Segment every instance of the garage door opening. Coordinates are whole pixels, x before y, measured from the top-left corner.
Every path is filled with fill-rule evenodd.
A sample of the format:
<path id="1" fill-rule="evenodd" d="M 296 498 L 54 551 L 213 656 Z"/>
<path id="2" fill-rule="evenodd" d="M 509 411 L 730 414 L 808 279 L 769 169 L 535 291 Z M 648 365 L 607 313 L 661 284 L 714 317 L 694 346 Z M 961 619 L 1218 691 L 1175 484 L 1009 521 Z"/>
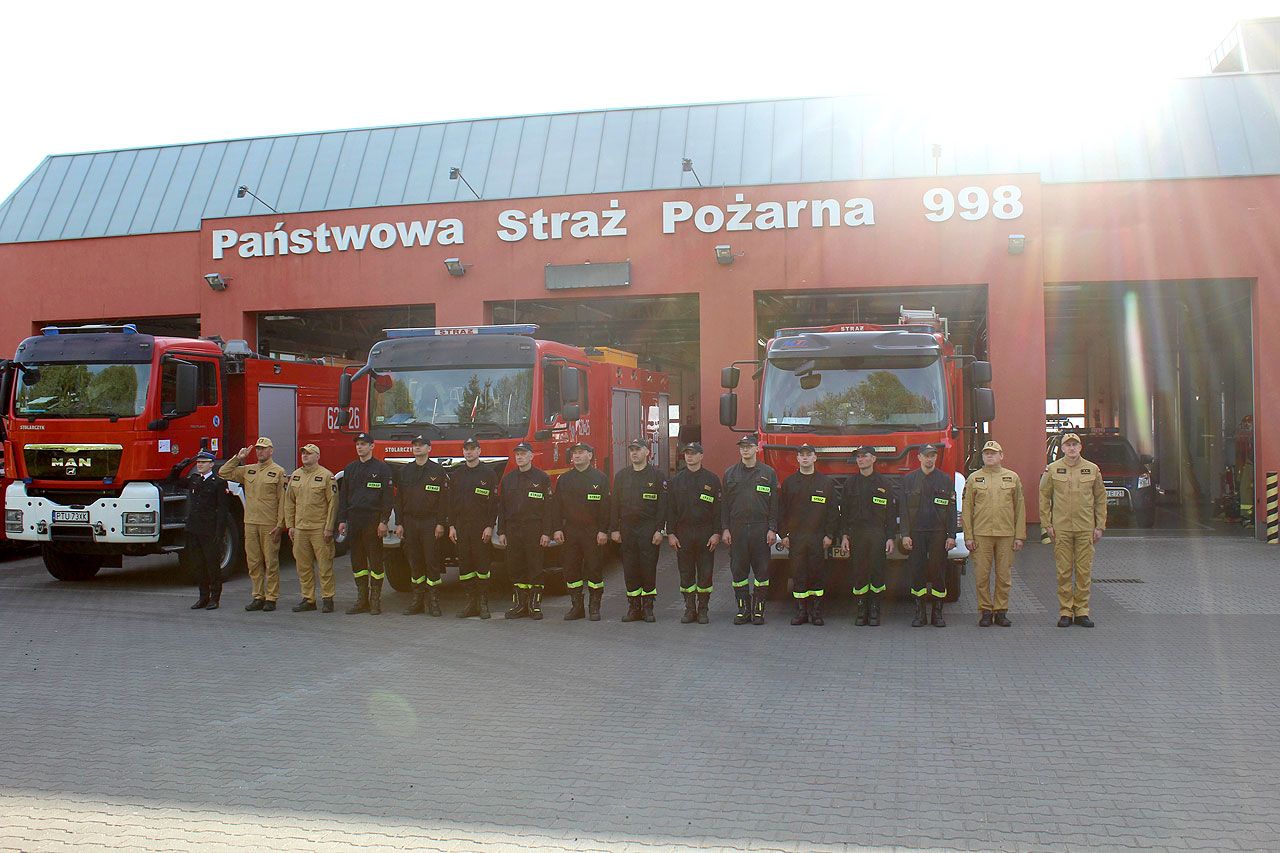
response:
<path id="1" fill-rule="evenodd" d="M 1116 524 L 1199 531 L 1251 529 L 1254 474 L 1252 430 L 1253 393 L 1251 280 L 1217 280 L 1052 284 L 1045 290 L 1047 387 L 1046 426 L 1051 452 L 1055 433 L 1084 426 L 1086 443 L 1112 460 L 1096 459 L 1106 480 Z M 1146 512 L 1147 489 L 1154 511 Z"/>
<path id="2" fill-rule="evenodd" d="M 51 320 L 33 323 L 33 334 L 38 334 L 41 328 L 48 326 L 79 326 L 91 324 L 114 325 L 134 324 L 139 333 L 157 336 L 179 337 L 195 339 L 200 337 L 200 318 L 196 316 L 165 316 L 163 317 L 119 317 L 102 319 L 65 321 Z"/>
<path id="3" fill-rule="evenodd" d="M 338 309 L 300 310 L 283 309 L 257 314 L 257 353 L 280 360 L 308 360 L 319 359 L 341 363 L 345 362 L 364 363 L 370 348 L 384 337 L 383 330 L 390 328 L 435 326 L 435 305 L 427 304 Z"/>

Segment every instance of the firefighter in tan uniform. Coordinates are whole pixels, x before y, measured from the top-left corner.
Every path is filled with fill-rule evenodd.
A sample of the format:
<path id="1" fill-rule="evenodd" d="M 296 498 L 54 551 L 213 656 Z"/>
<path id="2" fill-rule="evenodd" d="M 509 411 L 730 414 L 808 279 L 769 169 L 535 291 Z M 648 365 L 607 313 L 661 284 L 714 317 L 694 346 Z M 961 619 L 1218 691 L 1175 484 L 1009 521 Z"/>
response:
<path id="1" fill-rule="evenodd" d="M 274 450 L 271 438 L 259 437 L 252 449 L 256 456 L 256 464 L 243 465 L 252 448 L 244 447 L 221 467 L 217 475 L 225 480 L 238 483 L 244 488 L 244 540 L 248 570 L 253 586 L 253 600 L 244 608 L 248 611 L 275 611 L 279 595 L 279 548 L 285 519 L 284 491 L 287 475 L 283 468 L 272 460 Z"/>
<path id="2" fill-rule="evenodd" d="M 285 496 L 285 523 L 293 545 L 302 597 L 302 601 L 292 609 L 295 613 L 316 610 L 313 564 L 319 575 L 324 613 L 331 613 L 334 608 L 335 582 L 333 569 L 334 547 L 333 538 L 338 499 L 338 488 L 332 472 L 318 464 L 320 452 L 315 444 L 306 444 L 301 449 L 302 466 L 291 473 Z"/>
<path id="3" fill-rule="evenodd" d="M 978 604 L 981 612 L 979 627 L 990 627 L 993 623 L 1006 628 L 1012 624 L 1007 615 L 1014 552 L 1021 550 L 1026 538 L 1026 512 L 1023 488 L 1019 475 L 1001 465 L 1004 455 L 1001 445 L 993 440 L 985 443 L 982 451 L 983 467 L 969 476 L 965 486 L 962 513 L 962 525 L 973 553 Z M 990 586 L 993 561 L 995 570 L 994 597 Z"/>
<path id="4" fill-rule="evenodd" d="M 1068 627 L 1073 623 L 1085 627 L 1093 627 L 1095 623 L 1089 617 L 1091 571 L 1096 543 L 1101 539 L 1106 526 L 1107 506 L 1106 492 L 1098 466 L 1081 456 L 1081 440 L 1075 433 L 1067 433 L 1061 443 L 1063 456 L 1048 465 L 1041 479 L 1039 506 L 1041 523 L 1053 542 L 1057 570 L 1060 617 L 1057 627 Z"/>

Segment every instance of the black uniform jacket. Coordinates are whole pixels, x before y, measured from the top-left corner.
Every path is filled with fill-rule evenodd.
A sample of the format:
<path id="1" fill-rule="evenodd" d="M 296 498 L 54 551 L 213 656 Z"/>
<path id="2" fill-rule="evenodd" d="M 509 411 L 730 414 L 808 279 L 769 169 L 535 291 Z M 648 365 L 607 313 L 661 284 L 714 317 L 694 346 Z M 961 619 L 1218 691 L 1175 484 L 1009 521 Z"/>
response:
<path id="1" fill-rule="evenodd" d="M 788 477 L 781 487 L 781 527 L 778 532 L 785 536 L 816 534 L 836 539 L 839 531 L 839 502 L 835 481 L 826 474 L 816 471 L 811 474 L 795 473 Z"/>
<path id="2" fill-rule="evenodd" d="M 429 459 L 425 464 L 419 466 L 415 460 L 401 465 L 395 472 L 396 487 L 394 504 L 398 524 L 404 524 L 406 518 L 421 522 L 434 520 L 438 524 L 446 524 L 449 487 L 449 477 L 443 466 Z"/>
<path id="3" fill-rule="evenodd" d="M 713 528 L 718 532 L 721 528 L 720 506 L 722 499 L 722 488 L 719 478 L 704 467 L 695 472 L 683 468 L 673 476 L 669 484 L 670 494 L 669 511 L 672 530 Z"/>
<path id="4" fill-rule="evenodd" d="M 456 466 L 449 470 L 448 509 L 449 524 L 456 527 L 464 526 L 481 528 L 494 526 L 497 509 L 497 496 L 499 479 L 489 464 L 481 462 L 473 468 L 464 464 Z"/>
<path id="5" fill-rule="evenodd" d="M 539 534 L 550 536 L 554 532 L 555 512 L 550 476 L 534 466 L 524 473 L 517 466 L 503 476 L 501 483 L 497 520 L 499 532 L 504 535 L 516 529 L 527 532 L 536 530 Z"/>
<path id="6" fill-rule="evenodd" d="M 572 468 L 559 476 L 555 490 L 557 517 L 556 529 L 568 533 L 591 534 L 608 533 L 611 513 L 611 504 L 608 478 L 604 473 L 592 466 L 583 471 Z"/>
<path id="7" fill-rule="evenodd" d="M 879 531 L 885 541 L 893 537 L 898 527 L 898 494 L 894 482 L 878 471 L 866 476 L 857 471 L 846 479 L 843 488 L 841 501 L 843 534 L 852 537 L 855 531 Z"/>
<path id="8" fill-rule="evenodd" d="M 390 466 L 384 461 L 372 456 L 366 463 L 356 459 L 344 467 L 339 494 L 337 521 L 360 526 L 388 522 L 394 500 L 394 477 Z"/>
<path id="9" fill-rule="evenodd" d="M 954 538 L 957 532 L 957 511 L 953 477 L 936 468 L 927 477 L 920 468 L 915 470 L 903 477 L 899 496 L 901 517 L 900 528 L 902 536 L 909 537 L 916 531 L 944 531 L 948 538 Z"/>
<path id="10" fill-rule="evenodd" d="M 637 472 L 629 464 L 615 475 L 611 526 L 613 531 L 621 531 L 625 528 L 646 527 L 657 533 L 665 527 L 667 519 L 667 484 L 664 476 L 652 464 Z"/>
<path id="11" fill-rule="evenodd" d="M 722 529 L 730 529 L 733 525 L 756 522 L 767 522 L 768 529 L 777 532 L 779 525 L 779 483 L 775 470 L 761 461 L 749 468 L 739 462 L 727 469 L 723 481 Z"/>
<path id="12" fill-rule="evenodd" d="M 231 496 L 227 490 L 227 483 L 214 473 L 203 479 L 197 472 L 193 472 L 186 478 L 186 484 L 191 494 L 187 518 L 187 533 L 206 537 L 219 538 L 223 536 L 229 517 Z"/>

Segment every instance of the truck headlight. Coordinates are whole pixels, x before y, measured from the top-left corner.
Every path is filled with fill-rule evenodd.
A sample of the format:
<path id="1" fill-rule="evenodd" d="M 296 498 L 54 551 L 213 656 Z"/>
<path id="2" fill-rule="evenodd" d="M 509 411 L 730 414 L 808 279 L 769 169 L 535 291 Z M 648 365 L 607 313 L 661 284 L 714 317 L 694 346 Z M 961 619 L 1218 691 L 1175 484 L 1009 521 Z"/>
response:
<path id="1" fill-rule="evenodd" d="M 127 512 L 123 514 L 123 531 L 125 535 L 149 536 L 156 534 L 157 522 L 157 512 Z"/>
<path id="2" fill-rule="evenodd" d="M 19 509 L 5 509 L 5 527 L 6 533 L 21 533 L 23 529 L 23 511 Z"/>
<path id="3" fill-rule="evenodd" d="M 1141 489 L 1150 487 L 1152 483 L 1150 473 L 1142 473 L 1137 480 L 1137 488 Z"/>

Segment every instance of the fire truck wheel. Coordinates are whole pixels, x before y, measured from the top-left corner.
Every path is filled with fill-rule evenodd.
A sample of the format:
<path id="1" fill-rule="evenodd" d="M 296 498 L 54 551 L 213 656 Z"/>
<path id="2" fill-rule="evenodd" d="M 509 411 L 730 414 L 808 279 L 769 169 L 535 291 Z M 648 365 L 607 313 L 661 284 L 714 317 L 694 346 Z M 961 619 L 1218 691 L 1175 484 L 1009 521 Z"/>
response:
<path id="1" fill-rule="evenodd" d="M 399 592 L 409 592 L 412 588 L 412 581 L 410 575 L 410 569 L 403 548 L 398 547 L 384 549 L 384 565 L 388 581 L 393 589 Z"/>
<path id="2" fill-rule="evenodd" d="M 72 582 L 81 582 L 94 578 L 102 566 L 103 560 L 101 556 L 95 555 L 68 553 L 45 546 L 42 550 L 43 561 L 49 574 L 59 581 Z"/>
<path id="3" fill-rule="evenodd" d="M 961 576 L 964 563 L 960 561 L 949 561 L 947 566 L 946 583 L 948 593 L 945 600 L 948 603 L 953 603 L 959 599 L 961 591 Z"/>
<path id="4" fill-rule="evenodd" d="M 224 535 L 221 563 L 221 574 L 224 581 L 228 580 L 238 574 L 244 573 L 247 569 L 247 565 L 243 541 L 243 526 L 237 518 L 227 525 Z"/>

